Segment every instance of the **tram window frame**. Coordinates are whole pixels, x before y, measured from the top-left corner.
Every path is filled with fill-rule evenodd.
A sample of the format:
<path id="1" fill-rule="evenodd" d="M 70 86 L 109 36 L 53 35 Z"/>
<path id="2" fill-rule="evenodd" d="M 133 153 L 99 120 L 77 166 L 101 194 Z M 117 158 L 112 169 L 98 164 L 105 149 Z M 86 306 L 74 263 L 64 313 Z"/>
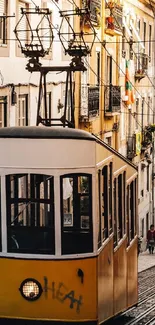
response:
<path id="1" fill-rule="evenodd" d="M 138 190 L 137 179 L 136 177 L 134 181 L 135 183 L 135 227 L 134 232 L 135 236 L 137 233 L 137 229 L 138 215 L 138 200 L 137 202 L 138 198 L 137 194 Z"/>
<path id="2" fill-rule="evenodd" d="M 108 238 L 109 234 L 109 223 L 108 219 L 109 215 L 109 194 L 107 188 L 108 190 L 108 165 L 107 165 L 102 168 L 102 242 L 106 240 Z"/>
<path id="3" fill-rule="evenodd" d="M 54 216 L 54 178 L 52 175 L 24 173 L 22 174 L 10 174 L 5 176 L 6 182 L 6 202 L 7 224 L 7 238 L 8 252 L 15 253 L 44 254 L 55 255 L 55 239 Z"/>
<path id="4" fill-rule="evenodd" d="M 127 199 L 126 198 L 127 202 L 126 201 L 127 205 L 127 231 L 126 229 L 127 233 L 127 240 L 128 238 L 127 243 L 128 247 L 130 245 L 131 237 L 131 226 L 130 219 L 131 221 L 130 210 L 130 185 L 127 186 L 127 191 L 126 195 Z"/>
<path id="5" fill-rule="evenodd" d="M 123 179 L 122 174 L 119 174 L 118 177 L 118 191 L 117 195 L 118 203 L 118 225 L 117 229 L 118 233 L 118 241 L 122 239 L 123 235 Z"/>
<path id="6" fill-rule="evenodd" d="M 126 234 L 126 171 L 124 171 L 123 174 L 123 235 Z"/>
<path id="7" fill-rule="evenodd" d="M 117 199 L 117 192 L 118 182 L 117 178 L 114 178 L 113 187 L 114 208 L 114 249 L 118 244 L 118 234 L 117 230 L 118 226 L 117 215 L 118 208 L 117 207 L 118 202 Z"/>
<path id="8" fill-rule="evenodd" d="M 108 184 L 108 202 L 109 210 L 108 208 L 109 216 L 109 233 L 110 235 L 113 231 L 113 189 L 112 191 L 113 187 L 113 164 L 114 163 L 110 162 L 109 167 Z"/>
<path id="9" fill-rule="evenodd" d="M 130 219 L 131 225 L 131 240 L 134 239 L 135 233 L 135 211 L 136 213 L 135 208 L 135 184 L 134 179 L 130 184 L 130 208 L 131 214 L 130 212 L 131 217 L 131 221 Z"/>
<path id="10" fill-rule="evenodd" d="M 61 247 L 62 255 L 77 254 L 81 254 L 93 252 L 93 228 L 92 205 L 92 175 L 88 173 L 74 173 L 70 174 L 65 174 L 60 176 L 60 191 L 61 213 Z M 64 201 L 63 196 L 64 192 L 63 185 L 63 180 L 67 178 L 70 181 L 72 178 L 72 197 L 73 201 L 72 206 L 72 224 L 68 226 L 64 224 Z M 88 192 L 82 192 L 79 185 L 81 181 L 80 177 L 88 177 Z M 87 198 L 86 206 L 83 206 L 83 212 L 82 209 L 82 205 L 80 207 L 80 202 L 82 203 L 82 198 Z M 82 226 L 82 221 L 83 223 L 84 226 Z"/>

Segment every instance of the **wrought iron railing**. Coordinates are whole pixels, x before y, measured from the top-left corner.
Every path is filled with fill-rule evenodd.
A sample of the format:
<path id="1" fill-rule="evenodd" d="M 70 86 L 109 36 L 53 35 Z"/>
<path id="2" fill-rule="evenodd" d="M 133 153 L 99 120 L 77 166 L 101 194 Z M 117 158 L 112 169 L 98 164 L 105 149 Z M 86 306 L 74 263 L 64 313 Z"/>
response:
<path id="1" fill-rule="evenodd" d="M 131 135 L 133 136 L 128 136 L 127 139 L 127 158 L 130 159 L 134 158 L 136 155 L 136 140 L 135 135 Z"/>
<path id="2" fill-rule="evenodd" d="M 142 75 L 147 73 L 148 67 L 149 58 L 147 54 L 143 53 L 138 53 L 137 55 L 136 53 L 135 69 L 135 75 Z"/>
<path id="3" fill-rule="evenodd" d="M 105 89 L 105 113 L 109 112 L 113 113 L 115 112 L 119 112 L 121 108 L 121 88 L 122 87 L 118 86 L 109 85 L 104 87 Z"/>

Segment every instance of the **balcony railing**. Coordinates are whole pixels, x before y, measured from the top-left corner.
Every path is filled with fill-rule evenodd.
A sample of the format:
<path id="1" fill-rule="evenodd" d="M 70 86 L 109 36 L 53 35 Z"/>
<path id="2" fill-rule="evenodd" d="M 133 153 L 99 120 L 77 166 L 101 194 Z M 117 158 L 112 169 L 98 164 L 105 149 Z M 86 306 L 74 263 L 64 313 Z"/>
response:
<path id="1" fill-rule="evenodd" d="M 105 33 L 113 36 L 116 35 L 122 35 L 123 16 L 123 7 L 116 4 L 113 5 L 115 6 L 109 7 L 107 4 L 106 13 L 106 22 Z"/>
<path id="2" fill-rule="evenodd" d="M 135 78 L 140 80 L 141 79 L 145 77 L 147 73 L 148 68 L 149 56 L 147 54 L 143 53 L 140 53 L 136 54 L 135 73 Z"/>
<path id="3" fill-rule="evenodd" d="M 99 86 L 95 86 L 97 87 L 89 87 L 88 90 L 88 109 L 89 117 L 93 117 L 94 116 L 99 115 Z"/>
<path id="4" fill-rule="evenodd" d="M 99 114 L 99 98 L 100 94 L 99 90 L 99 86 L 90 87 L 86 85 L 82 85 L 81 90 L 81 104 L 80 117 L 81 121 L 83 120 L 85 121 L 92 117 L 98 116 Z"/>
<path id="5" fill-rule="evenodd" d="M 144 151 L 149 147 L 150 147 L 151 144 L 153 140 L 152 137 L 152 132 L 150 130 L 149 126 L 145 128 L 142 133 L 142 151 Z"/>
<path id="6" fill-rule="evenodd" d="M 129 159 L 133 159 L 136 155 L 136 139 L 135 135 L 131 135 L 133 136 L 128 136 L 127 139 L 127 158 Z"/>
<path id="7" fill-rule="evenodd" d="M 121 107 L 121 88 L 122 87 L 118 86 L 109 85 L 104 87 L 105 91 L 104 95 L 105 101 L 105 116 L 115 115 L 120 113 Z"/>
<path id="8" fill-rule="evenodd" d="M 90 0 L 92 1 L 86 0 L 82 0 L 82 8 L 84 9 L 88 9 L 89 13 L 85 15 L 87 16 L 82 17 L 83 21 L 86 25 L 89 25 L 89 21 L 90 19 L 92 23 L 96 26 L 98 26 L 100 20 L 101 4 L 101 0 Z"/>

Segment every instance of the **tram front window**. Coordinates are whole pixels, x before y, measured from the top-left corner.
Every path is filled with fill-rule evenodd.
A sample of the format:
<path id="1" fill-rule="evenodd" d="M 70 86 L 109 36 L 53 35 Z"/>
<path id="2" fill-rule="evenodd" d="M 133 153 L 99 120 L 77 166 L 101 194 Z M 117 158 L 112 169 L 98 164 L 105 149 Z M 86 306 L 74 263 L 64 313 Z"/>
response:
<path id="1" fill-rule="evenodd" d="M 15 175 L 6 175 L 6 192 L 7 214 L 7 238 L 8 252 L 42 254 L 55 254 L 54 221 L 54 193 L 53 176 L 40 174 L 15 174 Z"/>
<path id="2" fill-rule="evenodd" d="M 71 175 L 66 175 L 61 177 L 61 218 L 62 240 L 62 254 L 71 254 L 92 252 L 93 250 L 92 220 L 92 177 L 86 174 L 82 175 L 73 174 Z"/>

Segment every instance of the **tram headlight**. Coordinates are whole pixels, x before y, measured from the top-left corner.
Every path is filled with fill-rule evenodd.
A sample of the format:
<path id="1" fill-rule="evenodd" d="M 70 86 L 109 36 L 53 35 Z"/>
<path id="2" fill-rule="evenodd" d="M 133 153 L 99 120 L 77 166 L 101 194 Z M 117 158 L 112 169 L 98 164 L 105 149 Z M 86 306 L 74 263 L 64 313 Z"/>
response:
<path id="1" fill-rule="evenodd" d="M 43 291 L 40 283 L 36 280 L 31 278 L 26 278 L 21 284 L 19 290 L 21 294 L 23 297 L 24 298 L 29 301 L 34 301 L 40 298 L 41 295 Z"/>

